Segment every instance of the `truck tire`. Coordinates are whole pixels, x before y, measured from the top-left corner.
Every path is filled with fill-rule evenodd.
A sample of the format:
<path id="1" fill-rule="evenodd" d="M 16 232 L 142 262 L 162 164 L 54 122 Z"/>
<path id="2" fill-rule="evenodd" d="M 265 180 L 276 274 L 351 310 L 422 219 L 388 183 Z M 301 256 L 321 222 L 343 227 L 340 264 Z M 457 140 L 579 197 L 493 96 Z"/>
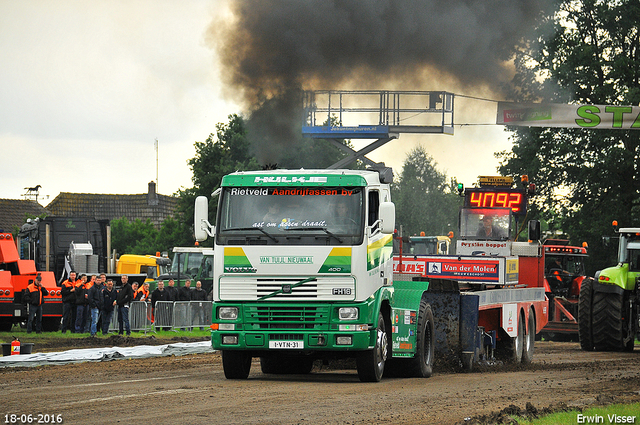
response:
<path id="1" fill-rule="evenodd" d="M 500 331 L 503 335 L 503 339 L 499 341 L 499 343 L 496 349 L 496 356 L 502 360 L 509 363 L 515 363 L 517 364 L 522 362 L 523 349 L 524 343 L 524 320 L 522 314 L 518 314 L 517 335 L 513 337 L 508 336 L 504 330 Z"/>
<path id="2" fill-rule="evenodd" d="M 358 376 L 362 382 L 379 382 L 384 372 L 385 365 L 389 351 L 389 340 L 383 315 L 379 312 L 378 316 L 377 333 L 375 344 L 373 349 L 364 352 L 357 357 L 356 361 Z"/>
<path id="3" fill-rule="evenodd" d="M 623 322 L 623 296 L 615 293 L 610 293 L 598 292 L 593 294 L 592 323 L 592 329 L 593 345 L 596 351 L 621 351 L 625 349 L 626 345 L 624 341 L 625 335 L 625 325 Z"/>
<path id="4" fill-rule="evenodd" d="M 419 315 L 418 316 L 416 344 L 416 352 L 415 357 L 409 360 L 410 370 L 411 376 L 425 378 L 432 376 L 435 347 L 435 334 L 433 313 L 430 305 L 422 298 L 420 305 Z"/>
<path id="5" fill-rule="evenodd" d="M 242 351 L 238 351 L 222 350 L 222 359 L 224 374 L 227 379 L 247 379 L 251 368 L 252 357 L 248 352 Z"/>
<path id="6" fill-rule="evenodd" d="M 529 312 L 529 316 L 527 326 L 527 332 L 524 339 L 524 343 L 522 357 L 522 363 L 528 364 L 533 361 L 534 351 L 534 347 L 536 331 L 536 324 L 534 312 L 532 307 Z"/>
<path id="7" fill-rule="evenodd" d="M 58 331 L 60 327 L 61 319 L 60 317 L 48 317 L 42 319 L 42 327 L 43 331 L 48 332 L 54 332 Z"/>
<path id="8" fill-rule="evenodd" d="M 11 320 L 12 319 L 0 319 L 0 332 L 7 332 L 11 331 L 13 324 Z"/>
<path id="9" fill-rule="evenodd" d="M 578 310 L 578 333 L 581 349 L 587 351 L 594 351 L 592 324 L 593 292 L 593 278 L 587 278 L 582 281 L 579 297 Z"/>

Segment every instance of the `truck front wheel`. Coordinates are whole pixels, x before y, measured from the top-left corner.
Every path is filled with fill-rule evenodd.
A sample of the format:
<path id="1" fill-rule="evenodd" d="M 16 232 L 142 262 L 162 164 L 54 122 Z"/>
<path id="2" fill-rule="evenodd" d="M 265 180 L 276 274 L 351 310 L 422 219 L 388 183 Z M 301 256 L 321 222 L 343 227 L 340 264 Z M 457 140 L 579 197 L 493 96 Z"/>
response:
<path id="1" fill-rule="evenodd" d="M 388 354 L 388 337 L 383 315 L 379 313 L 376 339 L 374 348 L 365 352 L 358 356 L 356 360 L 358 376 L 362 382 L 377 382 L 381 380 L 384 370 Z"/>
<path id="2" fill-rule="evenodd" d="M 222 359 L 224 374 L 227 379 L 247 379 L 251 368 L 252 357 L 248 352 L 242 351 L 238 351 L 222 350 Z"/>

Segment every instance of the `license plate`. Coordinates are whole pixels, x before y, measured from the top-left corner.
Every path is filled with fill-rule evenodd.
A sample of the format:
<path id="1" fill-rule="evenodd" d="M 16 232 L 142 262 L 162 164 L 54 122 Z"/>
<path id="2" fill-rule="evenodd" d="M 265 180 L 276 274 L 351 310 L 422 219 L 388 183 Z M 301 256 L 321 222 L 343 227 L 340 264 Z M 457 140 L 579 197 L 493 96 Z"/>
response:
<path id="1" fill-rule="evenodd" d="M 303 341 L 269 341 L 269 348 L 272 349 L 303 349 L 304 345 Z"/>

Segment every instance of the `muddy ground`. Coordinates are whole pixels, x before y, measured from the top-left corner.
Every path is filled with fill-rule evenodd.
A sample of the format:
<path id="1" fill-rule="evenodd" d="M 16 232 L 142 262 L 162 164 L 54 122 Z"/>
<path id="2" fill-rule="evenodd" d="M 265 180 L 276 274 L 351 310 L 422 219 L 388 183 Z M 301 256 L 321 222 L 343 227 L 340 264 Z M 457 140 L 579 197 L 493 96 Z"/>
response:
<path id="1" fill-rule="evenodd" d="M 7 414 L 60 415 L 64 423 L 77 424 L 85 423 L 106 424 L 120 423 L 249 424 L 366 424 L 370 423 L 407 424 L 428 424 L 510 423 L 510 414 L 535 416 L 552 410 L 579 409 L 599 404 L 640 402 L 640 346 L 632 353 L 581 352 L 579 344 L 538 341 L 533 365 L 502 365 L 484 367 L 472 373 L 463 373 L 436 371 L 430 379 L 391 378 L 378 383 L 361 383 L 349 363 L 325 365 L 317 363 L 311 375 L 265 375 L 261 373 L 258 359 L 254 359 L 249 379 L 245 381 L 225 380 L 219 353 L 133 360 L 129 359 L 28 368 L 0 368 L 1 420 Z M 128 339 L 116 336 L 106 340 L 80 339 L 66 347 L 43 343 L 35 351 L 56 351 L 66 348 L 92 347 L 100 345 L 119 346 L 189 342 L 179 338 L 174 341 L 145 338 Z M 635 422 L 640 423 L 640 411 Z"/>

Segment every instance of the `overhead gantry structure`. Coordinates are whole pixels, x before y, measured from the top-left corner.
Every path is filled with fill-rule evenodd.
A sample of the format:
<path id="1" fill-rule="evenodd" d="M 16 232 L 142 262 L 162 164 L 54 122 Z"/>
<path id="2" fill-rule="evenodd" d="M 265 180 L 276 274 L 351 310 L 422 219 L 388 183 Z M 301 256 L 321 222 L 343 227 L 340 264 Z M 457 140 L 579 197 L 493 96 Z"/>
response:
<path id="1" fill-rule="evenodd" d="M 319 90 L 304 92 L 304 120 L 302 131 L 305 137 L 328 140 L 347 153 L 346 157 L 327 168 L 334 169 L 343 168 L 359 158 L 370 167 L 381 165 L 364 156 L 397 137 L 402 133 L 453 134 L 454 104 L 454 93 L 439 91 L 355 91 Z M 357 151 L 342 143 L 341 139 L 374 139 L 369 145 Z"/>

